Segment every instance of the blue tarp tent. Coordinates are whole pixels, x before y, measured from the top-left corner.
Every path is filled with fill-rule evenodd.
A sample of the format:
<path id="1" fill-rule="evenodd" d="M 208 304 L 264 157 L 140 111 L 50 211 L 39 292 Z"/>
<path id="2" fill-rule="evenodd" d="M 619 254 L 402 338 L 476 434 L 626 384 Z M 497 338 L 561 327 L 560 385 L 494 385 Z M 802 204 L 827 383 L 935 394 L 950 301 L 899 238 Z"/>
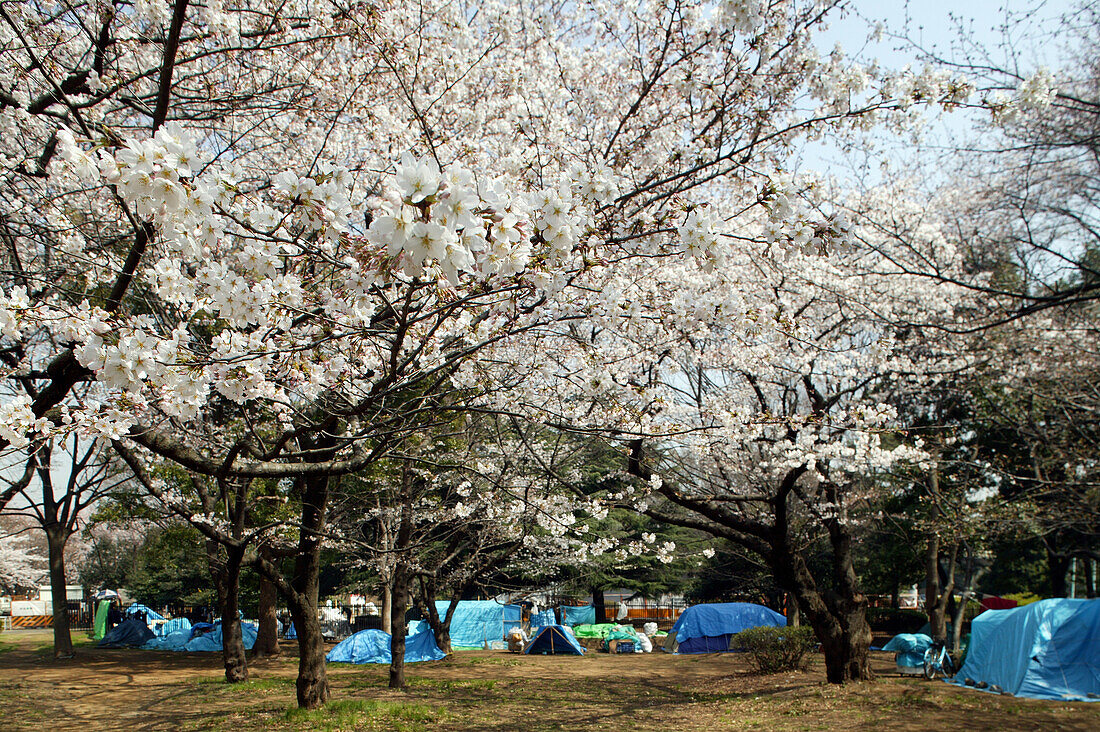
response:
<path id="1" fill-rule="evenodd" d="M 152 631 L 141 621 L 133 616 L 124 620 L 106 633 L 102 640 L 97 645 L 101 647 L 122 647 L 133 646 L 140 647 L 154 637 Z"/>
<path id="2" fill-rule="evenodd" d="M 1049 599 L 1010 609 L 985 611 L 972 621 L 971 640 L 964 664 L 953 683 L 964 684 L 966 679 L 999 687 L 1010 694 L 1032 698 L 1074 701 L 1100 701 L 1100 600 Z"/>
<path id="3" fill-rule="evenodd" d="M 461 600 L 457 605 L 449 628 L 452 648 L 483 648 L 487 643 L 504 641 L 506 614 L 516 619 L 507 621 L 518 626 L 522 609 L 517 605 L 503 605 L 494 601 L 475 601 Z M 436 608 L 441 620 L 445 617 L 450 601 L 437 601 Z"/>
<path id="4" fill-rule="evenodd" d="M 904 633 L 894 636 L 881 650 L 897 653 L 896 662 L 900 673 L 923 673 L 923 663 L 926 650 L 932 646 L 933 640 L 930 636 L 923 634 L 915 634 Z"/>
<path id="5" fill-rule="evenodd" d="M 572 626 L 584 624 L 596 624 L 595 609 L 591 604 L 586 606 L 561 606 L 562 618 L 562 624 L 568 626 Z"/>
<path id="6" fill-rule="evenodd" d="M 363 664 L 371 663 L 390 664 L 392 657 L 390 648 L 391 635 L 373 628 L 356 633 L 337 644 L 326 656 L 326 661 L 333 662 Z M 431 629 L 425 625 L 420 631 L 406 638 L 405 662 L 409 663 L 445 659 L 445 655 L 438 647 Z"/>
<path id="7" fill-rule="evenodd" d="M 142 647 L 147 650 L 156 650 L 198 652 L 221 652 L 223 642 L 221 625 L 219 621 L 213 625 L 211 631 L 192 637 L 192 629 L 181 629 L 161 637 L 157 637 L 150 640 Z M 242 623 L 242 632 L 245 649 L 251 649 L 255 642 L 258 630 L 257 626 L 252 623 Z M 196 624 L 195 629 L 200 626 L 210 624 Z"/>
<path id="8" fill-rule="evenodd" d="M 557 624 L 557 622 L 554 611 L 552 609 L 548 609 L 530 616 L 530 626 L 533 628 Z"/>
<path id="9" fill-rule="evenodd" d="M 576 640 L 569 628 L 559 625 L 547 625 L 540 628 L 530 643 L 523 651 L 527 654 L 557 654 L 584 655 L 584 650 Z"/>
<path id="10" fill-rule="evenodd" d="M 164 616 L 160 614 L 143 604 L 139 603 L 134 603 L 127 608 L 124 614 L 128 617 L 133 616 L 140 612 L 144 613 L 147 621 L 163 620 Z"/>
<path id="11" fill-rule="evenodd" d="M 191 624 L 187 618 L 174 618 L 156 625 L 153 629 L 155 634 L 159 637 L 165 637 L 174 633 L 181 632 L 187 632 L 190 636 Z"/>
<path id="12" fill-rule="evenodd" d="M 763 626 L 786 626 L 786 617 L 763 606 L 750 603 L 718 603 L 692 606 L 684 610 L 668 635 L 675 637 L 676 653 L 701 653 L 720 652 L 729 650 L 731 636 L 746 629 Z"/>

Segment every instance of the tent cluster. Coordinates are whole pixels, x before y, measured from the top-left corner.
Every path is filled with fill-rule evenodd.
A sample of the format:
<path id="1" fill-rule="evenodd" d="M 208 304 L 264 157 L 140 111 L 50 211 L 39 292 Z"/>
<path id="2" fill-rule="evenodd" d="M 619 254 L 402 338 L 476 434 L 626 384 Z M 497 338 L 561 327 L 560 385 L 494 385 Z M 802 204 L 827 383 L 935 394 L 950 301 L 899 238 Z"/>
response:
<path id="1" fill-rule="evenodd" d="M 337 663 L 368 664 L 391 664 L 391 635 L 381 630 L 369 629 L 355 633 L 338 644 L 325 656 L 327 661 Z M 424 625 L 415 633 L 407 637 L 404 658 L 406 663 L 441 660 L 446 656 L 438 646 L 430 628 Z"/>

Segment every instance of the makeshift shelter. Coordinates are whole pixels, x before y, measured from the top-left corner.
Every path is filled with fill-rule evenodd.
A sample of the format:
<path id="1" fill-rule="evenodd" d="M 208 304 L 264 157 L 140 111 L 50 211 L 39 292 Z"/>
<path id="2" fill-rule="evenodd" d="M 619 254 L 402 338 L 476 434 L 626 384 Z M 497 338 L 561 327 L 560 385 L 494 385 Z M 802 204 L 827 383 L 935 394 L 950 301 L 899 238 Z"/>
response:
<path id="1" fill-rule="evenodd" d="M 354 634 L 333 647 L 325 657 L 328 662 L 363 664 L 373 663 L 388 664 L 392 661 L 391 646 L 391 635 L 381 630 L 369 629 Z M 416 633 L 406 638 L 405 663 L 440 660 L 446 657 L 437 645 L 430 627 L 425 626 Z"/>
<path id="2" fill-rule="evenodd" d="M 458 602 L 450 626 L 449 631 L 452 647 L 459 649 L 483 649 L 487 643 L 504 642 L 507 628 L 519 627 L 521 618 L 522 608 L 517 605 L 504 605 L 491 600 L 487 601 L 475 601 L 463 600 Z M 450 601 L 436 601 L 436 609 L 441 620 L 445 617 Z"/>
<path id="3" fill-rule="evenodd" d="M 192 625 L 189 619 L 185 618 L 173 618 L 157 624 L 153 629 L 155 634 L 159 637 L 165 637 L 174 633 L 181 632 L 187 632 L 189 637 Z"/>
<path id="4" fill-rule="evenodd" d="M 220 621 L 214 624 L 198 623 L 185 629 L 181 628 L 173 632 L 153 638 L 142 646 L 144 650 L 159 650 L 183 652 L 218 652 L 222 651 L 223 639 Z M 257 625 L 252 623 L 242 623 L 242 635 L 245 648 L 250 650 L 254 645 L 258 631 Z M 207 632 L 194 632 L 203 628 L 207 628 Z"/>
<path id="5" fill-rule="evenodd" d="M 140 603 L 133 603 L 124 611 L 124 615 L 128 617 L 132 617 L 137 615 L 143 613 L 148 625 L 149 621 L 164 620 L 164 616 L 145 605 Z"/>
<path id="6" fill-rule="evenodd" d="M 533 653 L 545 655 L 556 654 L 583 655 L 584 651 L 568 628 L 561 625 L 547 625 L 541 627 L 523 652 L 529 654 Z"/>
<path id="7" fill-rule="evenodd" d="M 155 636 L 145 623 L 135 617 L 131 617 L 126 619 L 107 632 L 97 646 L 104 647 L 111 647 L 118 648 L 131 646 L 136 647 L 141 647 Z"/>
<path id="8" fill-rule="evenodd" d="M 548 609 L 541 612 L 532 614 L 530 617 L 530 626 L 533 628 L 557 624 L 557 620 L 553 609 Z"/>
<path id="9" fill-rule="evenodd" d="M 904 674 L 923 674 L 923 661 L 926 650 L 932 646 L 933 640 L 930 636 L 923 634 L 915 634 L 903 633 L 894 636 L 882 649 L 883 651 L 894 652 L 898 672 Z"/>
<path id="10" fill-rule="evenodd" d="M 589 625 L 596 623 L 595 608 L 590 605 L 585 606 L 560 606 L 562 625 L 573 626 L 584 624 Z"/>
<path id="11" fill-rule="evenodd" d="M 1100 701 L 1100 600 L 1048 599 L 1012 609 L 986 611 L 974 618 L 971 628 L 971 641 L 964 664 L 954 679 L 954 683 L 1010 693 L 1022 697 L 1071 701 Z"/>
<path id="12" fill-rule="evenodd" d="M 716 603 L 692 606 L 685 609 L 670 632 L 664 648 L 673 652 L 684 653 L 700 653 L 723 652 L 729 650 L 731 637 L 744 630 L 764 626 L 786 626 L 786 619 L 783 615 L 763 606 L 750 603 Z"/>

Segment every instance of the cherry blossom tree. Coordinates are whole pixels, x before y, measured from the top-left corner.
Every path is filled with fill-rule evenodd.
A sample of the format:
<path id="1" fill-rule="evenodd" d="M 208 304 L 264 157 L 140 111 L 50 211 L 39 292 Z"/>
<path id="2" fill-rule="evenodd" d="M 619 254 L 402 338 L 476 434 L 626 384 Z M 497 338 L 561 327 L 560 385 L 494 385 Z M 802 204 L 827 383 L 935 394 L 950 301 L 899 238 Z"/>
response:
<path id="1" fill-rule="evenodd" d="M 619 379 L 622 369 L 651 373 L 676 359 L 687 370 L 692 330 L 716 317 L 715 332 L 766 330 L 745 358 L 717 363 L 730 373 L 768 374 L 788 355 L 789 322 L 829 315 L 731 291 L 757 276 L 784 285 L 782 254 L 830 262 L 807 266 L 833 275 L 831 256 L 847 244 L 848 228 L 835 211 L 796 206 L 802 185 L 783 177 L 783 162 L 801 139 L 862 128 L 919 103 L 956 104 L 968 87 L 940 73 L 891 75 L 816 52 L 812 36 L 833 6 L 777 2 L 499 3 L 477 8 L 449 2 L 336 5 L 264 2 L 240 9 L 143 2 L 133 9 L 44 2 L 0 7 L 0 49 L 9 73 L 2 88 L 4 283 L 0 311 L 8 394 L 0 406 L 0 441 L 17 451 L 56 432 L 100 435 L 125 446 L 135 471 L 164 459 L 225 485 L 287 479 L 300 503 L 295 567 L 288 577 L 263 556 L 252 559 L 288 599 L 299 635 L 298 703 L 313 708 L 329 695 L 316 610 L 320 554 L 332 481 L 368 467 L 442 419 L 467 409 L 559 417 L 575 409 L 587 424 L 664 435 L 684 426 L 652 421 L 644 383 Z M 624 316 L 669 330 L 609 329 Z M 624 403 L 593 420 L 591 395 L 606 392 L 604 404 Z M 876 424 L 890 416 L 855 408 L 845 419 Z M 882 452 L 873 439 L 856 451 L 877 461 Z M 878 354 L 868 333 L 849 334 Z M 741 240 L 764 260 L 727 245 Z"/>

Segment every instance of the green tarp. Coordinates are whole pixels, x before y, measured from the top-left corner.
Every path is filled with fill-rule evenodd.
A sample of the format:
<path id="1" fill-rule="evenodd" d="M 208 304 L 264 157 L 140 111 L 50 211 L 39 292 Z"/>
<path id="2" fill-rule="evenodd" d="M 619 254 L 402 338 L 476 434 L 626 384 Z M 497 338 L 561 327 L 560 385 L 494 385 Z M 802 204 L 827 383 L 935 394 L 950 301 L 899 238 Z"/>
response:
<path id="1" fill-rule="evenodd" d="M 573 632 L 576 638 L 606 638 L 611 631 L 617 627 L 617 624 L 607 623 L 602 624 L 581 624 L 573 627 Z"/>
<path id="2" fill-rule="evenodd" d="M 94 619 L 94 639 L 98 641 L 104 638 L 106 631 L 107 618 L 111 602 L 110 600 L 101 600 L 98 605 Z"/>

